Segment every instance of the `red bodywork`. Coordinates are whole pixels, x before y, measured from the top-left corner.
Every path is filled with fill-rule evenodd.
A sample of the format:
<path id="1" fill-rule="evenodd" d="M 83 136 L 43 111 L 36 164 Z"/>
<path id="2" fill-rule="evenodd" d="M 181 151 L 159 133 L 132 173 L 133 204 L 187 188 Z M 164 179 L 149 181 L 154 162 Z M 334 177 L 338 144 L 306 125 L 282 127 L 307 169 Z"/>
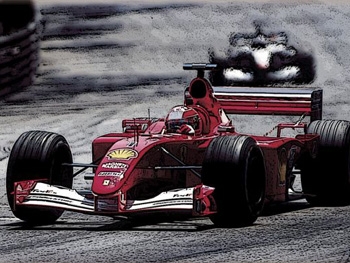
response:
<path id="1" fill-rule="evenodd" d="M 189 210 L 194 216 L 205 216 L 216 212 L 215 200 L 212 195 L 214 189 L 203 185 L 200 177 L 202 164 L 206 150 L 211 141 L 216 137 L 238 133 L 228 115 L 233 114 L 252 114 L 295 115 L 309 118 L 313 120 L 322 118 L 322 91 L 315 89 L 267 88 L 212 87 L 211 83 L 205 78 L 202 70 L 210 68 L 209 64 L 186 64 L 183 69 L 194 69 L 199 71 L 198 76 L 192 80 L 185 92 L 184 105 L 195 109 L 198 113 L 203 124 L 201 135 L 195 135 L 168 133 L 165 128 L 165 119 L 136 118 L 122 121 L 123 132 L 107 134 L 97 138 L 92 143 L 92 154 L 94 175 L 91 188 L 91 193 L 83 197 L 93 201 L 93 210 L 81 208 L 82 212 L 114 215 L 156 210 L 176 210 L 176 205 L 182 210 Z M 289 190 L 292 182 L 292 170 L 296 168 L 299 157 L 306 152 L 312 155 L 316 154 L 319 136 L 311 134 L 300 134 L 294 137 L 282 137 L 280 132 L 284 129 L 306 129 L 307 123 L 300 121 L 293 123 L 283 123 L 276 125 L 276 136 L 259 136 L 249 135 L 255 139 L 262 150 L 265 162 L 266 176 L 266 203 L 286 201 L 290 200 Z M 170 205 L 163 201 L 162 206 L 151 208 L 144 203 L 151 202 L 160 194 L 175 189 L 191 189 L 189 195 L 193 195 L 193 203 L 191 208 L 182 208 L 181 202 L 185 202 L 187 193 L 183 192 L 176 197 L 176 192 L 172 192 L 171 201 L 167 199 Z M 16 205 L 20 205 L 35 185 L 35 180 L 32 184 L 26 185 L 17 182 L 15 189 L 16 199 Z M 76 210 L 68 205 L 62 208 Z M 105 208 L 102 204 L 110 206 Z M 87 202 L 84 198 L 82 203 Z"/>

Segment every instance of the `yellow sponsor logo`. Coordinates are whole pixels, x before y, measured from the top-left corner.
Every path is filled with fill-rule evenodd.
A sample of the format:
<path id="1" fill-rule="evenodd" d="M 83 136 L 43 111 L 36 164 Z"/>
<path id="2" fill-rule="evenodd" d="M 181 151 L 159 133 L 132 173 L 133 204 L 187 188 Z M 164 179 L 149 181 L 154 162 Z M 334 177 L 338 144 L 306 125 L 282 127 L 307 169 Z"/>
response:
<path id="1" fill-rule="evenodd" d="M 129 149 L 118 149 L 108 153 L 107 155 L 108 159 L 115 159 L 124 160 L 128 160 L 132 158 L 136 158 L 138 155 L 138 154 L 135 150 Z"/>

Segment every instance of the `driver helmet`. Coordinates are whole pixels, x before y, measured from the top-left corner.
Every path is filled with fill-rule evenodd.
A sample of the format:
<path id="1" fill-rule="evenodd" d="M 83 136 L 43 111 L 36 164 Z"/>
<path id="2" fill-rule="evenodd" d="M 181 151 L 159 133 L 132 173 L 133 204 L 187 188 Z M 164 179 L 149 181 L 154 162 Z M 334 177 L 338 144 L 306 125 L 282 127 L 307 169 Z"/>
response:
<path id="1" fill-rule="evenodd" d="M 200 133 L 200 119 L 198 114 L 197 111 L 192 108 L 191 108 L 184 106 L 175 106 L 175 107 L 171 109 L 171 110 L 167 116 L 165 123 L 166 127 L 168 133 L 179 133 L 180 128 L 184 125 L 188 125 L 192 127 L 194 131 L 195 135 Z"/>

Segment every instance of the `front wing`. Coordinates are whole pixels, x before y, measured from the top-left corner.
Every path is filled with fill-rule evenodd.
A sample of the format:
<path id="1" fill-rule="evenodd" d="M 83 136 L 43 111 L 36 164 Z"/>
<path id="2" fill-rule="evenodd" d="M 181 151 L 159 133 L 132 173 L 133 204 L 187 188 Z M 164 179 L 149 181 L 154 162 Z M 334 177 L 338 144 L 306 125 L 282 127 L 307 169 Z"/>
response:
<path id="1" fill-rule="evenodd" d="M 83 191 L 79 192 L 73 189 L 57 186 L 34 180 L 15 182 L 14 201 L 14 209 L 20 206 L 26 206 L 47 207 L 67 210 L 91 214 L 109 215 L 113 216 L 135 214 L 154 211 L 165 212 L 174 211 L 172 212 L 190 213 L 194 216 L 206 216 L 216 212 L 216 207 L 214 199 L 212 195 L 214 188 L 203 185 L 198 185 L 194 187 L 172 190 L 163 192 L 152 198 L 144 200 L 126 200 L 125 194 L 119 193 L 112 197 L 108 198 L 94 195 L 89 191 Z"/>

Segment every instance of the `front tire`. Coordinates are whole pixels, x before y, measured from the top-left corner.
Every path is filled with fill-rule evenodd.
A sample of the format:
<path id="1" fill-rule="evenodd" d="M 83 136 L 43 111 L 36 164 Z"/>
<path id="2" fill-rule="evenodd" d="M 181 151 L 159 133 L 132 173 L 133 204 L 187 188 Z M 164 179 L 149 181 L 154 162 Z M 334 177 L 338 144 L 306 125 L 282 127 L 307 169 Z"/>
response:
<path id="1" fill-rule="evenodd" d="M 261 149 L 257 145 L 255 140 L 248 136 L 238 135 L 236 136 L 222 136 L 213 139 L 207 149 L 202 169 L 202 178 L 203 184 L 210 186 L 215 187 L 213 195 L 216 202 L 217 209 L 217 213 L 209 217 L 215 225 L 221 227 L 237 227 L 250 225 L 254 223 L 261 212 L 263 208 L 265 196 L 265 168 L 264 161 Z"/>
<path id="2" fill-rule="evenodd" d="M 304 163 L 301 170 L 301 176 L 303 191 L 306 195 L 307 201 L 313 205 L 346 205 L 350 203 L 350 122 L 338 120 L 319 120 L 311 122 L 306 133 L 313 134 L 320 134 L 319 152 L 316 158 L 309 157 Z"/>
<path id="3" fill-rule="evenodd" d="M 70 148 L 65 138 L 59 134 L 42 131 L 30 131 L 22 134 L 16 141 L 11 151 L 8 163 L 6 180 L 7 196 L 9 204 L 14 215 L 18 218 L 30 224 L 49 224 L 54 222 L 61 216 L 64 211 L 60 209 L 18 206 L 14 207 L 14 183 L 22 180 L 41 179 L 45 179 L 49 184 L 62 186 L 71 188 L 73 183 L 73 167 L 62 167 L 62 163 L 72 163 L 72 156 Z"/>

